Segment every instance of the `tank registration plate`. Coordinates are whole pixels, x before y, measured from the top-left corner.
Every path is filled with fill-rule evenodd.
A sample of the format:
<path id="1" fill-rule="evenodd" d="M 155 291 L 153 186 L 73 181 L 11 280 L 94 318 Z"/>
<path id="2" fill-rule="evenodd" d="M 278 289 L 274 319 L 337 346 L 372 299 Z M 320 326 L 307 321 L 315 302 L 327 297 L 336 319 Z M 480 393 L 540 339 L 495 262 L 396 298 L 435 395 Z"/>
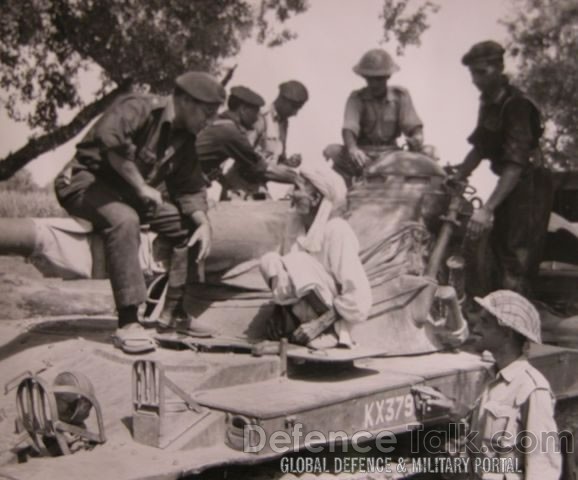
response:
<path id="1" fill-rule="evenodd" d="M 364 410 L 364 428 L 370 429 L 395 425 L 418 419 L 416 419 L 415 405 L 412 393 L 407 393 L 380 399 L 372 399 L 365 402 L 363 406 Z"/>

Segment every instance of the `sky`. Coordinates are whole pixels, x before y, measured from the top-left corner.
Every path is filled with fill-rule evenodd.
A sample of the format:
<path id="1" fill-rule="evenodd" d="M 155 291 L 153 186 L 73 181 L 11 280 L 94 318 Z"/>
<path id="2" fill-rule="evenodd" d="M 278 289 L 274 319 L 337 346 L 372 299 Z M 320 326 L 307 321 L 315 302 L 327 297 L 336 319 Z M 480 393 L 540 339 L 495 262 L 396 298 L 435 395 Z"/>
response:
<path id="1" fill-rule="evenodd" d="M 301 153 L 305 162 L 320 162 L 322 149 L 329 143 L 340 143 L 344 104 L 350 92 L 364 86 L 364 81 L 351 70 L 365 51 L 379 47 L 388 50 L 401 68 L 389 82 L 409 89 L 415 106 L 424 123 L 426 142 L 437 148 L 442 164 L 461 162 L 468 149 L 466 139 L 475 126 L 479 94 L 471 83 L 467 69 L 461 65 L 460 59 L 473 43 L 486 39 L 505 40 L 506 32 L 499 22 L 507 13 L 512 0 L 438 0 L 441 10 L 430 18 L 431 28 L 423 34 L 421 47 L 407 47 L 403 57 L 395 57 L 395 45 L 380 43 L 382 34 L 379 16 L 382 0 L 310 0 L 310 8 L 306 13 L 296 16 L 287 25 L 298 35 L 295 40 L 273 49 L 249 41 L 244 44 L 237 58 L 226 61 L 226 65 L 239 64 L 230 85 L 246 85 L 258 92 L 270 103 L 277 94 L 279 84 L 290 79 L 300 80 L 308 87 L 310 99 L 297 116 L 291 120 L 288 144 L 288 153 Z M 35 181 L 41 185 L 46 185 L 72 156 L 77 138 L 66 145 L 44 155 L 30 164 L 29 168 Z M 31 132 L 23 125 L 9 121 L 5 111 L 0 111 L 0 156 L 24 144 Z M 472 183 L 485 198 L 496 182 L 487 166 L 481 166 L 472 178 Z M 92 83 L 87 78 L 86 87 Z"/>

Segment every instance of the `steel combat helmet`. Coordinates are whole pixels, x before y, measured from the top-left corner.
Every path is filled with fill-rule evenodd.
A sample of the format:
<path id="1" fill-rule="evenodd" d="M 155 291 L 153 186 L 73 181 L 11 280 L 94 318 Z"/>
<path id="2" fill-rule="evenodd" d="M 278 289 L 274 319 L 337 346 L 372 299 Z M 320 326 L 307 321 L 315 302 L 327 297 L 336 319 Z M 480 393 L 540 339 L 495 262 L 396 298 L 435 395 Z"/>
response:
<path id="1" fill-rule="evenodd" d="M 495 317 L 500 325 L 508 327 L 524 336 L 529 340 L 536 343 L 542 343 L 541 338 L 541 328 L 539 315 L 536 309 L 529 301 L 519 294 L 509 290 L 498 290 L 489 294 L 483 298 L 476 297 L 475 301 Z"/>
<path id="2" fill-rule="evenodd" d="M 357 64 L 353 67 L 353 71 L 359 75 L 365 77 L 374 77 L 389 76 L 398 71 L 399 71 L 399 67 L 394 61 L 392 57 L 383 49 L 373 49 L 366 52 L 361 58 Z"/>

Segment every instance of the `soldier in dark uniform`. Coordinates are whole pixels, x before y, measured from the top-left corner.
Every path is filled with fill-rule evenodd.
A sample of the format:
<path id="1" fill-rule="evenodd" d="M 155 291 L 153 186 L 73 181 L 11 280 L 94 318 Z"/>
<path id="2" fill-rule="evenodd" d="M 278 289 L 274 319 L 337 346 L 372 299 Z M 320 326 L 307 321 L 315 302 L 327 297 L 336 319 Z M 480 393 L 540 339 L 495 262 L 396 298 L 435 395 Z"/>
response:
<path id="1" fill-rule="evenodd" d="M 218 178 L 223 186 L 222 200 L 234 197 L 245 199 L 251 198 L 256 199 L 269 197 L 264 183 L 269 180 L 284 183 L 294 183 L 299 181 L 299 175 L 286 165 L 269 162 L 252 146 L 248 138 L 248 134 L 252 129 L 259 117 L 259 110 L 264 104 L 263 98 L 255 92 L 244 86 L 236 86 L 231 89 L 228 102 L 228 110 L 219 115 L 214 121 L 199 134 L 197 141 L 197 151 L 203 171 L 211 179 Z M 221 165 L 228 159 L 232 159 L 236 162 L 224 176 L 220 174 Z"/>
<path id="2" fill-rule="evenodd" d="M 380 49 L 373 49 L 365 53 L 353 70 L 365 79 L 367 86 L 351 93 L 346 103 L 342 133 L 344 145 L 331 144 L 323 151 L 326 158 L 333 160 L 334 169 L 344 177 L 348 184 L 351 178 L 360 174 L 362 169 L 370 160 L 378 158 L 385 152 L 399 150 L 397 140 L 403 133 L 411 150 L 420 151 L 423 146 L 423 124 L 416 112 L 408 90 L 401 87 L 388 85 L 388 80 L 399 68 L 387 52 Z"/>
<path id="3" fill-rule="evenodd" d="M 211 230 L 207 214 L 207 202 L 205 184 L 195 150 L 195 136 L 214 115 L 225 98 L 224 88 L 210 75 L 200 72 L 188 72 L 178 77 L 173 95 L 169 97 L 134 94 L 122 98 L 107 110 L 78 145 L 74 159 L 55 181 L 56 195 L 61 205 L 72 215 L 88 220 L 103 235 L 107 265 L 118 315 L 117 345 L 126 351 L 143 351 L 154 346 L 138 322 L 137 307 L 146 300 L 147 293 L 138 255 L 141 223 L 148 223 L 152 229 L 170 240 L 175 247 L 194 247 L 197 262 L 208 255 L 211 242 Z M 167 324 L 182 316 L 182 287 L 179 292 L 171 292 L 174 301 L 167 303 L 173 311 L 162 312 Z M 158 188 L 164 182 L 171 203 L 165 202 Z M 202 335 L 207 334 L 207 330 L 193 322 L 191 329 Z"/>
<path id="4" fill-rule="evenodd" d="M 490 246 L 495 260 L 497 275 L 489 289 L 503 288 L 527 294 L 530 279 L 537 273 L 541 251 L 544 241 L 552 198 L 552 189 L 548 170 L 544 168 L 539 143 L 543 129 L 538 108 L 522 91 L 511 85 L 504 74 L 503 47 L 494 41 L 486 41 L 474 45 L 462 58 L 462 63 L 470 69 L 473 83 L 481 92 L 478 124 L 468 139 L 472 146 L 463 163 L 457 167 L 457 177 L 465 180 L 483 159 L 488 159 L 492 170 L 500 179 L 484 206 L 475 210 L 468 227 L 468 234 L 476 239 L 484 230 L 490 230 Z"/>

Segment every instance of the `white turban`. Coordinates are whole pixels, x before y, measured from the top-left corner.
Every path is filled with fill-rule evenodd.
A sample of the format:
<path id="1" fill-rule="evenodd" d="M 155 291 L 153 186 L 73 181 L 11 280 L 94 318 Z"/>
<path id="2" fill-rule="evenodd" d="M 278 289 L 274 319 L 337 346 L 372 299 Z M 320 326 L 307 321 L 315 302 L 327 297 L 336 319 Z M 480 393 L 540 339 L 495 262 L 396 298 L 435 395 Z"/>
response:
<path id="1" fill-rule="evenodd" d="M 323 198 L 315 218 L 306 236 L 298 241 L 305 250 L 312 252 L 317 252 L 321 250 L 324 233 L 327 222 L 331 216 L 336 214 L 345 209 L 347 197 L 347 187 L 342 177 L 325 164 L 320 164 L 313 166 L 303 166 L 300 171 L 301 176 L 310 182 L 323 196 Z"/>

